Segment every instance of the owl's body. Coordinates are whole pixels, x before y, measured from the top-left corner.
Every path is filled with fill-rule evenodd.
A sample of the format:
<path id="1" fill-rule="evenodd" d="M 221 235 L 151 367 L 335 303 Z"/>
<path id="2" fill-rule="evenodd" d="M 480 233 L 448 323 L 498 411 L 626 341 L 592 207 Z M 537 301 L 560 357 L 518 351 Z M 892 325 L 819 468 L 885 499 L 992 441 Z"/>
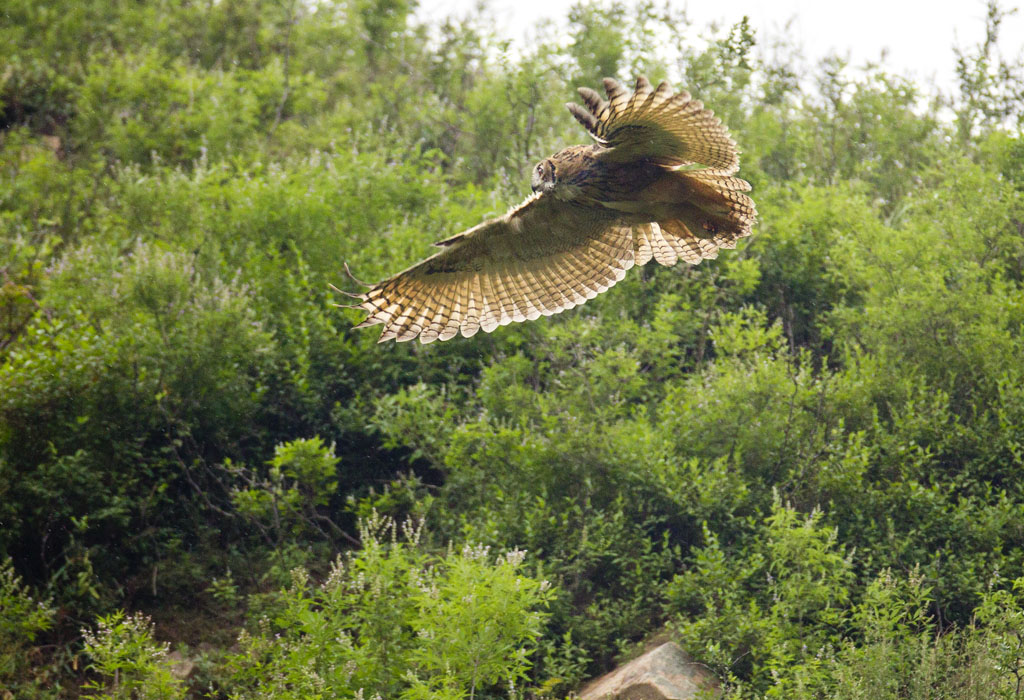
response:
<path id="1" fill-rule="evenodd" d="M 567 148 L 538 163 L 532 174 L 533 195 L 509 213 L 437 243 L 442 251 L 356 296 L 359 307 L 370 314 L 358 327 L 384 324 L 381 340 L 445 340 L 461 332 L 465 337 L 514 321 L 529 320 L 578 305 L 617 282 L 633 264 L 645 264 L 651 259 L 668 266 L 681 258 L 692 264 L 717 256 L 719 248 L 735 248 L 737 238 L 749 236 L 756 214 L 747 182 L 732 176 L 738 167 L 738 153 L 721 122 L 685 93 L 673 94 L 665 82 L 655 90 L 641 77 L 632 96 L 614 81 L 606 78 L 607 103 L 588 88 L 579 89 L 588 110 L 572 103 L 567 107 L 590 132 L 598 144 Z"/>
<path id="2" fill-rule="evenodd" d="M 687 219 L 699 223 L 691 230 L 696 236 L 707 238 L 730 225 L 727 219 L 734 206 L 714 188 L 704 184 L 684 171 L 670 169 L 648 160 L 621 163 L 603 160 L 601 156 L 606 149 L 596 145 L 571 147 L 549 157 L 556 180 L 546 189 L 544 180 L 534 191 L 548 192 L 558 199 L 607 210 L 609 216 L 633 223 Z"/>
<path id="3" fill-rule="evenodd" d="M 653 163 L 646 161 L 626 163 L 605 162 L 601 157 L 602 151 L 608 150 L 596 145 L 568 147 L 539 163 L 536 169 L 540 175 L 539 183 L 534 186 L 534 191 L 546 192 L 563 201 L 602 206 L 612 201 L 634 201 L 641 191 L 656 181 L 665 173 L 664 169 Z"/>

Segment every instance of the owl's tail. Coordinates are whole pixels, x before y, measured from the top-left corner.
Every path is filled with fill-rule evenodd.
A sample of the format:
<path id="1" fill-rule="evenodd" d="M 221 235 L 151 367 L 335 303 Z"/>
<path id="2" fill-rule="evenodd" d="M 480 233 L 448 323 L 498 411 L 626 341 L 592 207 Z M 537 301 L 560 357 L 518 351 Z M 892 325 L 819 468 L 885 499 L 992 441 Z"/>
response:
<path id="1" fill-rule="evenodd" d="M 749 236 L 757 215 L 754 203 L 745 193 L 751 187 L 746 181 L 714 170 L 698 170 L 688 171 L 672 170 L 647 190 L 645 198 L 658 205 L 654 208 L 663 213 L 656 221 L 633 228 L 636 264 L 645 264 L 653 257 L 659 264 L 672 265 L 680 258 L 691 264 L 697 264 L 703 260 L 716 258 L 719 249 L 734 249 L 738 239 Z"/>

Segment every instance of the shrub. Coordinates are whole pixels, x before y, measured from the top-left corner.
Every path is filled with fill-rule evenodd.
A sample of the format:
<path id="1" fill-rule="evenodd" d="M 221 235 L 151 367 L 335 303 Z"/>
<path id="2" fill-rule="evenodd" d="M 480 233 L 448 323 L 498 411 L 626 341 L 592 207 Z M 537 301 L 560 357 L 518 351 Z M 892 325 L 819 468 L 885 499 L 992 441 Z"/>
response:
<path id="1" fill-rule="evenodd" d="M 54 624 L 55 611 L 48 601 L 36 600 L 15 572 L 10 558 L 0 561 L 0 682 L 17 690 L 26 679 L 31 686 L 31 678 L 25 679 L 29 668 L 29 649 L 39 634 L 50 628 Z"/>
<path id="2" fill-rule="evenodd" d="M 85 689 L 98 691 L 87 696 L 104 700 L 168 700 L 184 698 L 184 688 L 171 672 L 167 657 L 168 645 L 155 642 L 153 638 L 153 625 L 148 618 L 140 614 L 127 615 L 120 610 L 100 617 L 94 630 L 83 630 L 84 650 L 90 659 L 89 668 L 100 675 L 100 679 L 86 682 Z"/>
<path id="3" fill-rule="evenodd" d="M 450 548 L 443 556 L 431 555 L 420 545 L 421 529 L 408 522 L 400 527 L 391 519 L 376 516 L 360 524 L 361 550 L 337 561 L 323 585 L 313 585 L 305 569 L 293 570 L 291 587 L 259 603 L 266 611 L 253 628 L 240 636 L 243 652 L 232 659 L 239 697 L 288 698 L 381 696 L 411 698 L 472 698 L 500 685 L 518 683 L 525 677 L 546 617 L 544 610 L 552 594 L 547 583 L 522 573 L 523 552 L 513 552 L 493 557 L 485 547 Z"/>

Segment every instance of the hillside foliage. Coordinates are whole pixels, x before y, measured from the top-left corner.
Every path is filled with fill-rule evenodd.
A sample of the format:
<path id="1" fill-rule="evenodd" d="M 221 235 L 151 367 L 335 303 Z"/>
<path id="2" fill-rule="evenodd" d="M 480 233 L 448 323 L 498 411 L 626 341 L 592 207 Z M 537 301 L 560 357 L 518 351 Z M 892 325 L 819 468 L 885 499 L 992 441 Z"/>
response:
<path id="1" fill-rule="evenodd" d="M 836 55 L 809 64 L 786 38 L 758 36 L 743 17 L 717 29 L 691 25 L 684 14 L 653 2 L 578 2 L 560 28 L 541 22 L 526 43 L 500 38 L 485 8 L 450 20 L 425 19 L 413 0 L 5 1 L 0 26 L 0 682 L 1 698 L 559 698 L 666 634 L 715 672 L 731 698 L 1022 698 L 1024 687 L 1024 58 L 999 30 L 1007 11 L 990 2 L 983 44 L 949 48 L 960 86 L 949 95 L 874 65 L 855 66 Z M 431 345 L 377 343 L 374 331 L 353 331 L 359 312 L 336 309 L 329 283 L 352 288 L 341 264 L 373 282 L 420 259 L 434 242 L 502 212 L 527 194 L 530 167 L 545 155 L 586 138 L 562 106 L 578 86 L 643 74 L 687 88 L 725 120 L 743 152 L 740 175 L 751 182 L 760 217 L 752 237 L 701 266 L 639 267 L 608 292 L 569 313 Z M 189 678 L 175 676 L 175 652 L 197 662 Z"/>

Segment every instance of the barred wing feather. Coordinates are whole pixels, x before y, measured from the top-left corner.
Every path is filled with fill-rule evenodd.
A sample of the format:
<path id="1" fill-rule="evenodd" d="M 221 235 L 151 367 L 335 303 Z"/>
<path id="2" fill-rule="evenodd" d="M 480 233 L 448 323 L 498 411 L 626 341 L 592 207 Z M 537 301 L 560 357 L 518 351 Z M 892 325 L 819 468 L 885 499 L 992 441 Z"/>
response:
<path id="1" fill-rule="evenodd" d="M 442 251 L 358 295 L 358 306 L 369 314 L 357 327 L 384 325 L 380 340 L 408 341 L 418 337 L 422 343 L 448 339 L 459 333 L 468 338 L 480 330 L 490 332 L 499 326 L 556 313 L 582 303 L 615 284 L 635 262 L 632 229 L 594 209 L 566 203 L 544 195 L 534 195 L 502 217 L 493 219 L 439 243 Z"/>

